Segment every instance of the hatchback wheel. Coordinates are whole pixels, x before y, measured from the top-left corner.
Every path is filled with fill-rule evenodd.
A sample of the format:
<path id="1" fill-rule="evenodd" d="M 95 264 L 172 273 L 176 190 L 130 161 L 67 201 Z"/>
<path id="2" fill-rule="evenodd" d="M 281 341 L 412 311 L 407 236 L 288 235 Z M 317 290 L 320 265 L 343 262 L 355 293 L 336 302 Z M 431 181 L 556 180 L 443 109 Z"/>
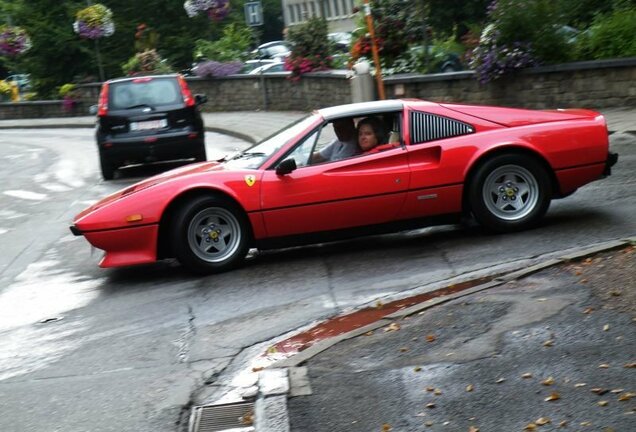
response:
<path id="1" fill-rule="evenodd" d="M 112 164 L 105 156 L 100 153 L 100 165 L 103 179 L 106 180 L 112 180 L 114 177 L 114 173 L 115 169 Z"/>
<path id="2" fill-rule="evenodd" d="M 479 223 L 491 230 L 498 232 L 505 232 L 526 229 L 536 225 L 545 214 L 549 206 L 552 193 L 550 180 L 548 174 L 542 164 L 533 157 L 517 154 L 500 155 L 488 160 L 478 168 L 469 185 L 469 200 L 472 212 Z"/>
<path id="3" fill-rule="evenodd" d="M 196 273 L 215 273 L 228 270 L 240 264 L 247 253 L 249 244 L 249 223 L 243 211 L 235 204 L 226 198 L 218 196 L 202 196 L 191 200 L 182 206 L 176 213 L 171 231 L 172 243 L 176 257 L 183 266 Z"/>

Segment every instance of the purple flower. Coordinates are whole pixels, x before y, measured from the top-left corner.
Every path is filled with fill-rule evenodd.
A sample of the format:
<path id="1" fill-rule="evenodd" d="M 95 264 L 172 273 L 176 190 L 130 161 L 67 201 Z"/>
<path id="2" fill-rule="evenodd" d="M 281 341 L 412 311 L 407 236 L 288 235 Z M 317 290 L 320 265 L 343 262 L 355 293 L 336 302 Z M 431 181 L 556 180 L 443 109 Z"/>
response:
<path id="1" fill-rule="evenodd" d="M 203 77 L 221 77 L 230 75 L 235 74 L 239 72 L 243 66 L 241 62 L 229 62 L 223 63 L 215 61 L 207 61 L 196 66 L 193 70 L 196 76 Z"/>

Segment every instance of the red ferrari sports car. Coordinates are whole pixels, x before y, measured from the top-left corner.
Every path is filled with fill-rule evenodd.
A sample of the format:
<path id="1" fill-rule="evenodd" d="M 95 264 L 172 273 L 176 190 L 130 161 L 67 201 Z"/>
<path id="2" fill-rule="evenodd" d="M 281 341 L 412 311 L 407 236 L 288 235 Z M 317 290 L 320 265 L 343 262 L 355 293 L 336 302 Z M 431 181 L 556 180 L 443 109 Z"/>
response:
<path id="1" fill-rule="evenodd" d="M 434 224 L 456 222 L 463 215 L 471 215 L 486 228 L 497 233 L 525 229 L 535 225 L 544 216 L 552 199 L 568 196 L 581 186 L 610 174 L 618 156 L 608 150 L 608 131 L 603 115 L 584 109 L 534 110 L 438 103 L 415 100 L 392 100 L 339 106 L 318 110 L 247 150 L 219 160 L 188 165 L 148 179 L 110 195 L 75 216 L 72 233 L 84 236 L 93 246 L 105 252 L 100 267 L 128 266 L 174 257 L 193 272 L 208 273 L 224 271 L 241 263 L 250 247 L 265 248 L 330 241 L 348 236 L 394 231 Z M 372 117 L 377 139 L 385 141 L 381 151 L 352 153 L 333 160 L 313 156 L 338 140 L 333 123 L 342 120 L 355 124 Z"/>

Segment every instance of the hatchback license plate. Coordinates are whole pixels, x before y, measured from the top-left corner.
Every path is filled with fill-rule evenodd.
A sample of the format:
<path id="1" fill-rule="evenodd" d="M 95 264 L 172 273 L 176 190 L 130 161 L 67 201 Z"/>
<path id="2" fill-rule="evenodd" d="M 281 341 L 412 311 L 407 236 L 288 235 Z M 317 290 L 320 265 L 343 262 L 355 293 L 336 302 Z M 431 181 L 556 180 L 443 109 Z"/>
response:
<path id="1" fill-rule="evenodd" d="M 167 126 L 167 122 L 166 118 L 161 120 L 157 120 L 137 122 L 131 122 L 130 127 L 131 131 L 150 130 L 163 128 Z"/>

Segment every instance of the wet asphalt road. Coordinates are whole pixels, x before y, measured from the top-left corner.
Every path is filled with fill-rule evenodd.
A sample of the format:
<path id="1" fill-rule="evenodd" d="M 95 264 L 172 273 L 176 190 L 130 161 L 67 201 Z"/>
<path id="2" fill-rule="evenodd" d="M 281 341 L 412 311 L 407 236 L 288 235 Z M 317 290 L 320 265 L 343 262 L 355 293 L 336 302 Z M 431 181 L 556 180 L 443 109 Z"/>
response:
<path id="1" fill-rule="evenodd" d="M 86 242 L 71 235 L 67 228 L 74 214 L 100 197 L 157 171 L 150 169 L 130 169 L 113 182 L 101 182 L 91 129 L 0 131 L 0 380 L 0 431 L 175 431 L 183 428 L 187 403 L 217 400 L 235 385 L 249 386 L 250 376 L 238 383 L 237 375 L 279 335 L 363 304 L 415 292 L 425 285 L 474 272 L 491 272 L 516 262 L 525 262 L 564 249 L 632 235 L 636 232 L 634 180 L 636 138 L 629 134 L 612 136 L 612 149 L 622 154 L 614 176 L 587 186 L 565 200 L 554 202 L 543 226 L 532 231 L 504 236 L 490 236 L 475 227 L 448 226 L 325 245 L 256 254 L 240 270 L 209 277 L 193 277 L 171 262 L 125 269 L 99 270 Z M 215 134 L 208 134 L 209 157 L 245 143 Z"/>

